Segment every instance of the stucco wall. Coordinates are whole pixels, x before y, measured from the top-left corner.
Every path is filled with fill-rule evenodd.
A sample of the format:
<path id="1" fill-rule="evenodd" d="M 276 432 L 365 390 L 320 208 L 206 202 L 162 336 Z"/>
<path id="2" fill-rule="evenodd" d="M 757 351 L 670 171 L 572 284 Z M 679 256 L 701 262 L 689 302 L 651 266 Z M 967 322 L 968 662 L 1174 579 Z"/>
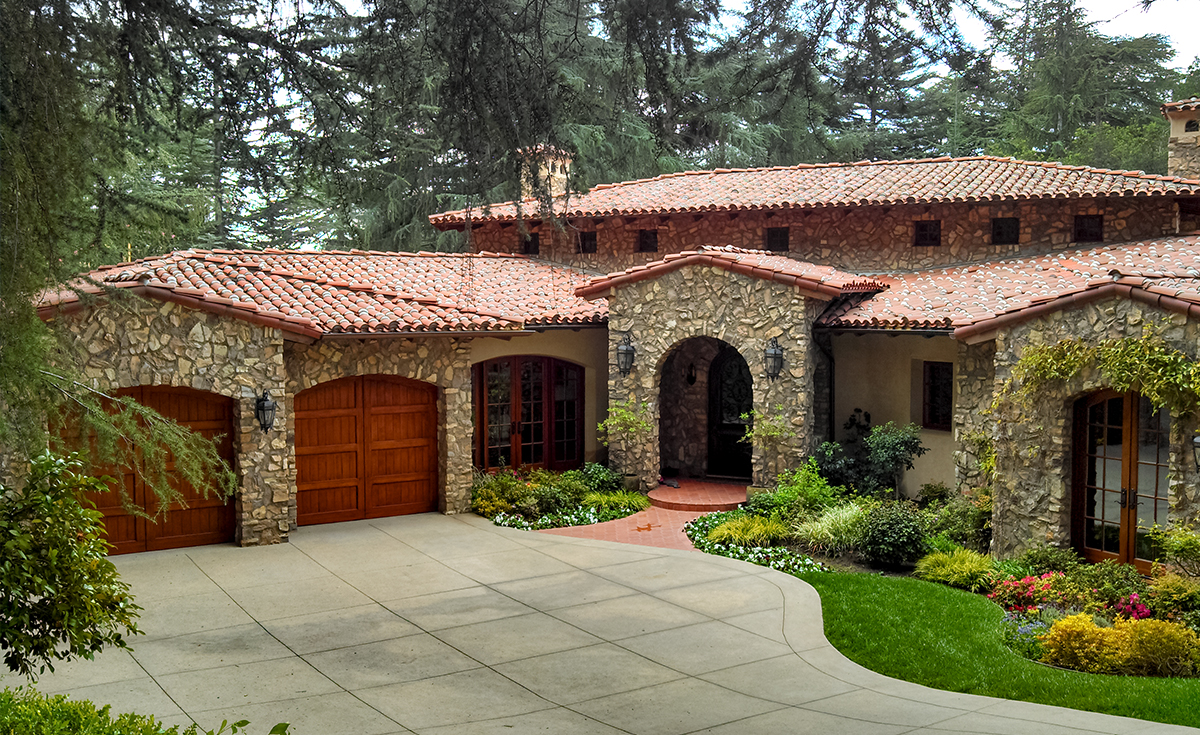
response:
<path id="1" fill-rule="evenodd" d="M 811 325 L 825 303 L 807 298 L 792 287 L 735 274 L 715 266 L 689 266 L 652 280 L 637 282 L 617 289 L 609 301 L 609 355 L 614 355 L 619 342 L 628 331 L 638 352 L 630 375 L 621 376 L 610 358 L 608 381 L 610 401 L 646 402 L 651 406 L 652 432 L 632 443 L 613 441 L 610 448 L 613 462 L 621 470 L 640 475 L 646 489 L 655 486 L 660 466 L 659 419 L 661 402 L 672 398 L 660 392 L 661 374 L 670 352 L 685 340 L 694 337 L 714 337 L 735 347 L 748 362 L 753 380 L 754 408 L 761 412 L 783 415 L 797 435 L 776 450 L 755 449 L 753 463 L 754 484 L 771 484 L 779 471 L 795 465 L 811 447 L 813 432 L 813 366 Z M 777 337 L 785 352 L 783 373 L 775 382 L 766 379 L 763 352 L 770 337 Z"/>
<path id="2" fill-rule="evenodd" d="M 948 336 L 927 337 L 900 333 L 835 334 L 831 340 L 834 359 L 834 410 L 835 434 L 839 441 L 847 438 L 843 425 L 856 407 L 870 413 L 873 427 L 891 421 L 901 425 L 922 422 L 923 372 L 922 361 L 957 363 L 959 345 Z M 914 469 L 905 472 L 900 488 L 906 495 L 917 496 L 923 483 L 942 482 L 954 487 L 954 440 L 952 431 L 921 429 L 921 442 L 929 451 L 914 461 Z"/>
<path id="3" fill-rule="evenodd" d="M 115 303 L 104 303 L 60 318 L 61 325 L 78 336 L 80 371 L 93 388 L 108 390 L 138 386 L 173 386 L 199 389 L 235 399 L 235 468 L 239 487 L 235 501 L 237 521 L 236 541 L 243 546 L 285 541 L 291 524 L 288 507 L 293 505 L 294 457 L 287 423 L 289 411 L 284 411 L 274 430 L 264 435 L 254 417 L 255 398 L 266 388 L 279 401 L 285 395 L 284 344 L 281 332 L 171 304 L 132 297 Z"/>
<path id="4" fill-rule="evenodd" d="M 551 223 L 530 226 L 530 231 L 540 233 L 541 257 L 600 272 L 617 270 L 660 259 L 664 255 L 708 245 L 763 249 L 766 227 L 790 227 L 790 256 L 859 272 L 902 271 L 1021 255 L 1039 254 L 1078 246 L 1072 239 L 1075 214 L 1104 214 L 1105 242 L 1122 242 L 1174 234 L 1176 230 L 1176 205 L 1171 198 L 1090 198 L 1075 200 L 939 204 L 877 207 L 842 207 L 794 211 L 614 218 L 581 220 L 572 226 L 597 231 L 597 254 L 577 254 L 574 230 L 560 231 Z M 474 251 L 521 252 L 519 228 L 488 223 L 471 230 Z M 992 217 L 1019 217 L 1021 228 L 1019 245 L 990 245 Z M 942 219 L 942 246 L 913 248 L 913 221 Z M 644 228 L 658 231 L 658 252 L 636 253 L 638 232 Z"/>
<path id="5" fill-rule="evenodd" d="M 1038 543 L 1071 544 L 1071 519 L 1073 407 L 1077 398 L 1108 387 L 1096 369 L 1086 369 L 1065 383 L 1047 385 L 1025 412 L 1011 405 L 1003 410 L 1004 421 L 993 429 L 996 438 L 997 466 L 993 551 L 1006 556 Z M 1181 316 L 1162 312 L 1133 301 L 1116 298 L 1058 312 L 999 333 L 996 339 L 995 378 L 997 388 L 1010 376 L 1026 345 L 1053 344 L 1070 336 L 1087 340 L 1142 336 L 1144 324 L 1166 322 L 1170 325 L 1164 335 L 1170 345 L 1195 358 L 1200 357 L 1200 325 Z M 1197 427 L 1197 417 L 1172 417 L 1170 441 L 1170 519 L 1188 523 L 1200 520 L 1200 482 L 1189 442 Z"/>
<path id="6" fill-rule="evenodd" d="M 495 338 L 476 338 L 469 343 L 469 360 L 472 365 L 485 360 L 512 355 L 535 355 L 559 358 L 573 362 L 584 367 L 584 452 L 586 461 L 599 461 L 607 453 L 597 440 L 597 425 L 607 411 L 608 336 L 605 328 L 555 329 L 529 335 L 518 335 L 507 339 Z"/>
<path id="7" fill-rule="evenodd" d="M 294 395 L 300 391 L 331 380 L 358 375 L 385 374 L 422 381 L 438 387 L 439 509 L 446 514 L 469 511 L 470 499 L 473 424 L 469 340 L 442 336 L 416 340 L 404 338 L 380 339 L 324 339 L 311 345 L 289 343 L 285 348 L 286 378 L 285 411 L 291 417 Z M 289 417 L 287 447 L 294 453 L 294 424 Z M 291 521 L 295 522 L 295 494 L 291 499 Z M 292 462 L 291 487 L 295 488 L 295 470 Z"/>

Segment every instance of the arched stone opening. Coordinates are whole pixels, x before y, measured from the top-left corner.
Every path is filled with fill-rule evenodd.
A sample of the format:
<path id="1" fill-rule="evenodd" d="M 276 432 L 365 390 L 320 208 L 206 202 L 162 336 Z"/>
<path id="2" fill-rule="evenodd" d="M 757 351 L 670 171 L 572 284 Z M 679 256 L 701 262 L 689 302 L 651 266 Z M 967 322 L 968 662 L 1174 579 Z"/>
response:
<path id="1" fill-rule="evenodd" d="M 716 338 L 701 336 L 682 340 L 669 351 L 660 370 L 659 393 L 659 452 L 661 472 L 664 476 L 736 478 L 749 481 L 752 468 L 751 446 L 741 441 L 747 422 L 741 417 L 753 411 L 753 382 L 747 361 L 734 346 Z"/>

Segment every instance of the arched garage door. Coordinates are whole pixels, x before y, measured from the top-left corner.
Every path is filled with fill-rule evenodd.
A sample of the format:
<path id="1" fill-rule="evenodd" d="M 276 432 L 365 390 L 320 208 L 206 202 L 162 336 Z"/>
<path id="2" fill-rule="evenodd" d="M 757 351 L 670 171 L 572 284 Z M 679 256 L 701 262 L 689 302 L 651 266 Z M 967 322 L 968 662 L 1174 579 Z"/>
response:
<path id="1" fill-rule="evenodd" d="M 188 484 L 175 477 L 175 482 L 186 503 L 186 507 L 178 504 L 169 507 L 164 515 L 158 515 L 159 506 L 156 498 L 131 469 L 110 472 L 119 475 L 126 491 L 135 504 L 153 516 L 149 519 L 127 512 L 117 492 L 89 495 L 103 514 L 108 541 L 114 545 L 114 554 L 195 546 L 233 541 L 234 535 L 233 499 L 211 495 L 207 498 Z M 233 466 L 233 399 L 212 393 L 180 387 L 142 386 L 118 391 L 117 396 L 128 396 L 208 438 L 221 437 L 217 446 L 220 457 Z M 168 457 L 167 474 L 174 472 L 173 460 Z"/>
<path id="2" fill-rule="evenodd" d="M 438 479 L 436 386 L 393 376 L 375 375 L 346 378 L 324 383 L 297 393 L 294 400 L 298 524 L 303 525 L 426 512 L 436 509 Z"/>

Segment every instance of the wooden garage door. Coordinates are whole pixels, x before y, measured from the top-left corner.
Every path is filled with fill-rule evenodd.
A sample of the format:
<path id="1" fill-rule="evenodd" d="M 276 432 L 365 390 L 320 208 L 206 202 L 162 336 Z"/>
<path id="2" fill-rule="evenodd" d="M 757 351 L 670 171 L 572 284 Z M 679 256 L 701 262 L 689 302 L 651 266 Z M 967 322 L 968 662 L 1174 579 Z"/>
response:
<path id="1" fill-rule="evenodd" d="M 107 539 L 114 547 L 113 554 L 194 546 L 232 541 L 234 536 L 233 500 L 210 494 L 208 498 L 174 474 L 174 459 L 168 456 L 167 469 L 187 505 L 172 504 L 163 515 L 158 515 L 159 505 L 156 496 L 147 489 L 132 469 L 128 468 L 108 473 L 120 480 L 132 501 L 153 517 L 149 519 L 127 512 L 117 492 L 88 495 L 104 515 Z M 233 456 L 233 399 L 189 388 L 144 386 L 118 391 L 117 396 L 128 396 L 210 439 L 220 436 L 218 451 L 221 457 L 232 466 Z"/>
<path id="2" fill-rule="evenodd" d="M 377 375 L 346 378 L 324 383 L 296 394 L 295 404 L 298 524 L 303 525 L 426 512 L 437 508 L 437 426 L 436 387 L 426 383 L 390 376 Z"/>

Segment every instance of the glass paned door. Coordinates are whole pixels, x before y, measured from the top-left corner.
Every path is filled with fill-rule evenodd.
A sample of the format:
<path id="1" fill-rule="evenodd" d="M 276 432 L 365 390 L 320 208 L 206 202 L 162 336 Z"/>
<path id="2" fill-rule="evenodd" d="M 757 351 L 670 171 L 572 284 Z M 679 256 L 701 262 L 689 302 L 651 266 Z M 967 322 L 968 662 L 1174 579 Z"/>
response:
<path id="1" fill-rule="evenodd" d="M 1152 526 L 1167 522 L 1170 413 L 1165 409 L 1155 409 L 1149 400 L 1135 393 L 1121 394 L 1107 390 L 1083 399 L 1077 404 L 1075 519 L 1076 543 L 1090 561 L 1111 559 L 1148 568 L 1154 554 L 1147 535 Z"/>
<path id="2" fill-rule="evenodd" d="M 537 356 L 513 356 L 494 359 L 476 364 L 474 368 L 476 412 L 476 465 L 484 469 L 525 466 L 562 470 L 578 467 L 583 460 L 583 367 L 553 358 Z"/>

